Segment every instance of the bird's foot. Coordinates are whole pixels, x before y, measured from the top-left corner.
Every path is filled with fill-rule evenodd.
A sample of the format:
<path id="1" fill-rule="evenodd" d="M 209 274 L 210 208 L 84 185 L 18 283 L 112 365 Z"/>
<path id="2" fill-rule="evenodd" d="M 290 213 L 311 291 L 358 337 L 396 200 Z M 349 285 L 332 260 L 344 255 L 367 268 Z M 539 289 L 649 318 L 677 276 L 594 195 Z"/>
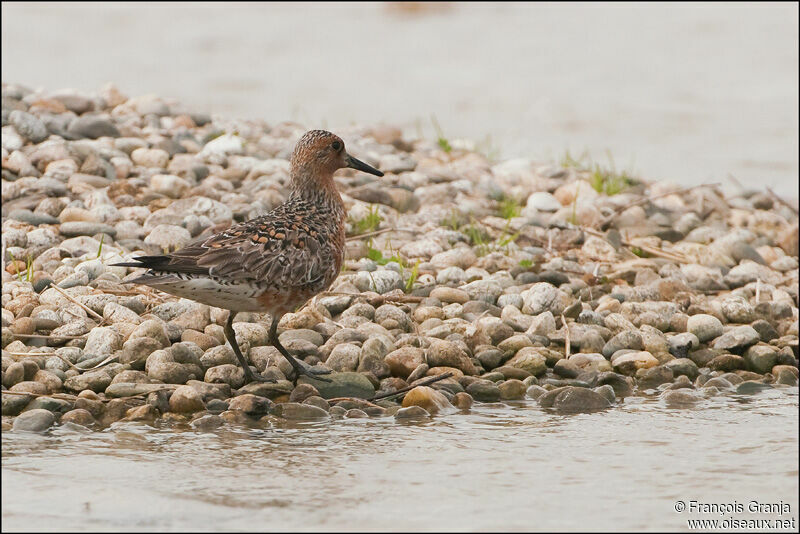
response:
<path id="1" fill-rule="evenodd" d="M 326 375 L 331 373 L 331 370 L 327 369 L 315 369 L 308 367 L 306 367 L 299 363 L 297 366 L 293 366 L 294 368 L 294 379 L 297 380 L 302 374 L 312 379 L 330 383 L 332 380 L 319 375 Z"/>
<path id="2" fill-rule="evenodd" d="M 253 373 L 249 369 L 245 371 L 245 376 L 246 382 L 276 383 L 278 381 L 274 378 L 270 377 L 265 377 L 261 375 Z"/>

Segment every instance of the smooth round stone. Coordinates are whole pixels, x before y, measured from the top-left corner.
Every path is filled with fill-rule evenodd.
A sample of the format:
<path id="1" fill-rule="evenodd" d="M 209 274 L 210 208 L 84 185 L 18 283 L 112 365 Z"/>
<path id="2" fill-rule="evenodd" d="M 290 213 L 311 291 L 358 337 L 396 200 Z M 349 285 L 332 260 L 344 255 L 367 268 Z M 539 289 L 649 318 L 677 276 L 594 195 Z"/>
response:
<path id="1" fill-rule="evenodd" d="M 511 379 L 503 382 L 498 385 L 500 392 L 500 398 L 503 400 L 518 400 L 524 398 L 528 387 L 520 380 L 516 379 Z"/>
<path id="2" fill-rule="evenodd" d="M 553 408 L 562 413 L 577 413 L 598 411 L 607 408 L 611 406 L 611 402 L 604 396 L 588 388 L 576 387 L 569 386 L 560 391 L 553 401 Z"/>
<path id="3" fill-rule="evenodd" d="M 50 428 L 55 422 L 55 417 L 53 413 L 44 409 L 35 409 L 23 413 L 16 417 L 13 424 L 13 430 L 17 431 L 42 432 Z"/>
<path id="4" fill-rule="evenodd" d="M 91 426 L 95 421 L 94 417 L 87 409 L 77 408 L 64 413 L 60 420 L 61 425 L 69 423 L 80 425 L 86 427 Z"/>
<path id="5" fill-rule="evenodd" d="M 83 115 L 73 120 L 69 125 L 66 132 L 77 137 L 82 137 L 94 139 L 101 137 L 119 137 L 120 133 L 116 126 L 112 123 L 110 119 L 99 115 Z"/>
<path id="6" fill-rule="evenodd" d="M 722 302 L 721 307 L 723 313 L 730 323 L 750 323 L 756 319 L 756 313 L 754 308 L 743 297 L 731 297 L 726 299 Z"/>
<path id="7" fill-rule="evenodd" d="M 469 294 L 467 292 L 460 289 L 447 287 L 437 287 L 431 291 L 430 296 L 439 300 L 444 303 L 453 303 L 464 304 L 470 300 Z"/>
<path id="8" fill-rule="evenodd" d="M 610 339 L 604 346 L 601 353 L 607 358 L 609 358 L 618 351 L 624 349 L 629 349 L 637 351 L 641 351 L 644 347 L 642 338 L 638 331 L 622 331 Z"/>
<path id="9" fill-rule="evenodd" d="M 671 368 L 664 366 L 658 366 L 650 368 L 641 369 L 636 372 L 636 376 L 640 389 L 654 389 L 663 384 L 671 382 L 674 378 L 674 374 Z"/>
<path id="10" fill-rule="evenodd" d="M 736 392 L 740 394 L 752 394 L 760 392 L 766 390 L 775 388 L 772 385 L 761 382 L 753 381 L 744 381 L 736 386 Z"/>
<path id="11" fill-rule="evenodd" d="M 476 400 L 484 402 L 495 402 L 501 399 L 501 392 L 498 386 L 493 383 L 488 381 L 479 380 L 472 383 L 466 387 L 466 392 L 468 393 Z"/>
<path id="12" fill-rule="evenodd" d="M 36 116 L 27 112 L 19 110 L 13 110 L 8 116 L 8 120 L 15 128 L 18 133 L 24 137 L 28 138 L 32 143 L 39 143 L 45 140 L 49 135 L 47 128 L 43 122 Z"/>
<path id="13" fill-rule="evenodd" d="M 582 372 L 581 368 L 577 366 L 574 362 L 566 359 L 561 359 L 556 362 L 553 369 L 554 373 L 565 378 L 575 378 Z"/>
<path id="14" fill-rule="evenodd" d="M 635 374 L 637 370 L 650 368 L 659 365 L 658 360 L 650 353 L 646 351 L 634 351 L 619 355 L 612 359 L 612 367 L 618 372 L 624 375 L 631 375 Z"/>
<path id="15" fill-rule="evenodd" d="M 748 348 L 745 352 L 744 359 L 747 369 L 759 374 L 764 374 L 771 371 L 778 362 L 779 356 L 777 348 L 771 345 L 758 344 Z"/>
<path id="16" fill-rule="evenodd" d="M 792 386 L 798 386 L 798 375 L 796 367 L 785 365 L 778 365 L 773 368 L 772 373 L 775 377 L 776 383 Z"/>
<path id="17" fill-rule="evenodd" d="M 34 397 L 30 395 L 14 395 L 6 394 L 2 396 L 2 416 L 14 416 L 19 414 L 30 402 Z"/>
<path id="18" fill-rule="evenodd" d="M 740 356 L 732 354 L 723 354 L 716 357 L 709 362 L 708 363 L 708 367 L 714 370 L 723 371 L 730 371 L 742 369 L 745 369 L 745 360 Z"/>
<path id="19" fill-rule="evenodd" d="M 190 386 L 179 386 L 173 393 L 169 401 L 169 405 L 170 411 L 178 413 L 192 413 L 204 410 L 206 405 L 203 403 L 202 396 L 195 389 Z"/>
<path id="20" fill-rule="evenodd" d="M 720 320 L 712 315 L 703 314 L 691 315 L 687 322 L 687 331 L 694 334 L 701 343 L 717 338 L 723 334 L 723 326 Z"/>
<path id="21" fill-rule="evenodd" d="M 218 428 L 224 424 L 225 420 L 217 414 L 207 414 L 193 420 L 190 424 L 193 428 L 203 431 L 211 431 Z"/>
<path id="22" fill-rule="evenodd" d="M 689 358 L 677 358 L 664 364 L 664 366 L 672 370 L 673 374 L 677 377 L 682 375 L 687 377 L 691 380 L 693 380 L 698 376 L 699 372 L 698 366 Z"/>
<path id="23" fill-rule="evenodd" d="M 53 216 L 43 213 L 31 212 L 30 210 L 20 209 L 10 211 L 8 218 L 24 222 L 35 226 L 44 225 L 58 224 L 59 220 Z"/>
<path id="24" fill-rule="evenodd" d="M 725 333 L 716 339 L 713 344 L 713 348 L 725 350 L 740 349 L 756 343 L 760 340 L 758 332 L 750 326 L 736 327 Z"/>
<path id="25" fill-rule="evenodd" d="M 677 389 L 675 390 L 666 390 L 661 396 L 668 407 L 690 407 L 699 402 L 700 398 L 685 389 Z"/>
<path id="26" fill-rule="evenodd" d="M 465 392 L 457 392 L 453 397 L 452 402 L 454 406 L 462 410 L 466 410 L 470 409 L 473 403 L 473 399 L 472 396 Z"/>
<path id="27" fill-rule="evenodd" d="M 633 393 L 633 382 L 631 378 L 611 371 L 598 373 L 596 384 L 599 386 L 607 384 L 613 388 L 617 397 L 627 397 Z"/>
<path id="28" fill-rule="evenodd" d="M 251 394 L 245 394 L 234 397 L 229 403 L 228 410 L 238 410 L 253 416 L 267 415 L 274 407 L 274 403 L 270 399 Z"/>
<path id="29" fill-rule="evenodd" d="M 610 385 L 606 384 L 599 387 L 597 387 L 592 390 L 601 395 L 609 401 L 609 403 L 614 404 L 616 401 L 616 396 L 613 388 Z"/>
<path id="30" fill-rule="evenodd" d="M 428 386 L 418 386 L 406 393 L 402 403 L 402 407 L 419 406 L 425 409 L 429 414 L 434 414 L 451 409 L 452 405 L 446 396 L 442 393 Z"/>
<path id="31" fill-rule="evenodd" d="M 562 208 L 562 205 L 555 196 L 547 192 L 534 192 L 528 197 L 526 206 L 529 210 L 549 212 L 555 212 Z"/>
<path id="32" fill-rule="evenodd" d="M 417 405 L 401 408 L 395 413 L 394 417 L 399 420 L 404 419 L 414 419 L 429 418 L 431 414 L 423 408 Z"/>
<path id="33" fill-rule="evenodd" d="M 329 414 L 324 409 L 308 404 L 304 404 L 289 402 L 276 405 L 273 410 L 273 414 L 284 419 L 295 420 L 311 420 L 327 418 Z"/>

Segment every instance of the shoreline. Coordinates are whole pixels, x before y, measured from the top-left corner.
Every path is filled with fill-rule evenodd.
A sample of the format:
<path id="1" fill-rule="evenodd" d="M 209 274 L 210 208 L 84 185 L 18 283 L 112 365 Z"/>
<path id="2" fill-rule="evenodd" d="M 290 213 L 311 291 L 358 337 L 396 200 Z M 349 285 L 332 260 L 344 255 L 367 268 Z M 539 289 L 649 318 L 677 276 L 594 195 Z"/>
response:
<path id="1" fill-rule="evenodd" d="M 287 197 L 288 155 L 305 128 L 298 124 L 230 119 L 194 112 L 156 96 L 128 97 L 109 84 L 93 95 L 66 91 L 31 92 L 20 86 L 3 84 L 3 430 L 43 431 L 66 423 L 101 429 L 121 420 L 208 428 L 261 421 L 388 417 L 401 421 L 464 412 L 476 402 L 534 401 L 531 408 L 571 413 L 612 410 L 631 395 L 658 395 L 666 406 L 677 409 L 700 405 L 713 396 L 797 387 L 798 372 L 798 210 L 770 193 L 747 191 L 727 197 L 714 185 L 681 186 L 650 181 L 580 158 L 565 158 L 557 165 L 518 158 L 494 163 L 467 140 L 406 140 L 400 127 L 354 126 L 338 131 L 350 153 L 387 173 L 382 180 L 346 170 L 335 175 L 348 212 L 348 249 L 344 269 L 329 293 L 280 321 L 281 342 L 296 356 L 333 370 L 334 384 L 286 381 L 287 364 L 266 341 L 266 316 L 240 313 L 234 327 L 252 365 L 278 382 L 246 385 L 221 331 L 227 312 L 121 282 L 134 270 L 108 265 L 136 254 L 173 250 L 237 222 L 265 213 Z M 363 400 L 420 382 L 446 371 L 455 376 L 405 394 L 401 402 Z"/>

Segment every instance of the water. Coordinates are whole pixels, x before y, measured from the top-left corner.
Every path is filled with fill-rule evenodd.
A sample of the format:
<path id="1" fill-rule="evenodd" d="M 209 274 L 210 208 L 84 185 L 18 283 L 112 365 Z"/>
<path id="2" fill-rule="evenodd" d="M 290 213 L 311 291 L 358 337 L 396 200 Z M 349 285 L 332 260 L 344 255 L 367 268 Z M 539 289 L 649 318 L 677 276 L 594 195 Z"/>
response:
<path id="1" fill-rule="evenodd" d="M 111 80 L 129 95 L 152 93 L 177 98 L 192 108 L 230 116 L 265 119 L 272 124 L 292 118 L 310 127 L 339 128 L 354 122 L 370 125 L 382 122 L 405 125 L 408 135 L 435 138 L 430 115 L 435 114 L 447 138 L 462 137 L 484 142 L 480 149 L 504 158 L 527 157 L 543 161 L 560 159 L 568 148 L 575 154 L 587 149 L 594 159 L 607 164 L 609 150 L 618 169 L 632 170 L 649 179 L 667 179 L 677 183 L 728 182 L 729 173 L 750 188 L 772 187 L 785 196 L 798 197 L 798 8 L 797 3 L 714 5 L 451 4 L 449 8 L 412 13 L 378 4 L 320 5 L 303 9 L 285 5 L 229 4 L 172 5 L 3 3 L 2 10 L 2 80 L 53 89 L 67 87 L 90 91 Z"/>
<path id="2" fill-rule="evenodd" d="M 317 6 L 310 9 L 271 5 L 2 4 L 2 80 L 53 89 L 71 87 L 89 92 L 112 80 L 128 95 L 152 93 L 179 99 L 193 109 L 276 122 L 289 119 L 334 129 L 356 122 L 402 124 L 410 136 L 435 136 L 430 117 L 435 114 L 446 136 L 486 141 L 480 148 L 503 158 L 559 159 L 568 147 L 574 154 L 586 149 L 603 162 L 609 149 L 618 168 L 632 168 L 646 178 L 688 183 L 726 181 L 729 173 L 749 187 L 771 186 L 788 197 L 798 195 L 798 5 L 637 6 L 468 4 L 414 14 L 380 5 Z M 633 398 L 603 413 L 558 417 L 534 404 L 476 406 L 471 413 L 438 417 L 424 424 L 398 424 L 391 418 L 273 426 L 260 429 L 227 429 L 211 433 L 130 425 L 87 435 L 60 428 L 48 435 L 2 434 L 2 517 L 5 530 L 553 530 L 684 530 L 686 516 L 673 511 L 675 500 L 790 502 L 796 519 L 798 495 L 798 389 L 794 388 L 746 397 L 718 397 L 690 410 L 669 410 L 654 398 Z"/>
<path id="3" fill-rule="evenodd" d="M 392 418 L 340 420 L 315 423 L 288 423 L 275 419 L 270 427 L 255 429 L 229 427 L 210 433 L 123 423 L 103 432 L 81 433 L 59 428 L 47 436 L 5 432 L 2 447 L 2 517 L 5 530 L 274 530 L 297 531 L 327 530 L 460 531 L 509 530 L 685 530 L 687 517 L 705 517 L 673 511 L 674 501 L 792 503 L 791 517 L 798 517 L 798 389 L 794 387 L 747 396 L 730 395 L 710 399 L 691 410 L 667 409 L 657 397 L 633 397 L 602 413 L 558 416 L 540 408 L 534 401 L 475 406 L 469 414 L 442 415 L 424 423 L 398 423 Z"/>

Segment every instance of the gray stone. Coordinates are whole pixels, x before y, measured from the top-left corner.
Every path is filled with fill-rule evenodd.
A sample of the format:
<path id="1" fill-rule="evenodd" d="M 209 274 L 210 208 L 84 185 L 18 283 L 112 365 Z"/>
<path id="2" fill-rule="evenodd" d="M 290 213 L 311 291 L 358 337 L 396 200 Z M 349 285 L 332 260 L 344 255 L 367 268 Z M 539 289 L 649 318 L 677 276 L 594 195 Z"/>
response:
<path id="1" fill-rule="evenodd" d="M 639 332 L 635 331 L 622 331 L 610 339 L 604 346 L 602 352 L 603 356 L 609 358 L 618 351 L 624 349 L 628 349 L 640 351 L 644 348 L 642 338 Z"/>
<path id="2" fill-rule="evenodd" d="M 501 399 L 501 391 L 499 387 L 492 382 L 487 380 L 477 380 L 466 387 L 466 392 L 468 393 L 476 400 L 484 402 L 495 402 Z"/>
<path id="3" fill-rule="evenodd" d="M 685 389 L 679 389 L 675 390 L 668 390 L 662 393 L 661 397 L 668 407 L 690 407 L 696 404 L 700 399 L 696 395 Z"/>
<path id="4" fill-rule="evenodd" d="M 774 366 L 778 363 L 779 357 L 777 347 L 760 343 L 750 347 L 745 351 L 744 356 L 745 363 L 748 370 L 761 374 L 765 374 L 771 371 Z"/>
<path id="5" fill-rule="evenodd" d="M 744 326 L 736 327 L 725 333 L 714 341 L 713 348 L 725 350 L 742 349 L 758 342 L 760 338 L 758 332 L 750 326 Z"/>
<path id="6" fill-rule="evenodd" d="M 32 114 L 21 110 L 13 110 L 8 117 L 9 122 L 13 125 L 18 133 L 29 140 L 34 143 L 39 143 L 45 140 L 49 135 L 47 128 L 43 122 L 39 118 Z"/>
<path id="7" fill-rule="evenodd" d="M 328 412 L 321 408 L 310 404 L 303 404 L 292 402 L 276 404 L 273 410 L 273 414 L 284 419 L 295 420 L 311 420 L 324 419 L 329 417 Z"/>
<path id="8" fill-rule="evenodd" d="M 562 413 L 577 413 L 598 411 L 610 407 L 611 403 L 606 397 L 590 389 L 585 388 L 568 386 L 555 397 L 553 404 L 553 408 Z"/>
<path id="9" fill-rule="evenodd" d="M 53 413 L 44 409 L 35 409 L 23 413 L 16 417 L 13 424 L 13 430 L 18 431 L 39 432 L 43 432 L 50 428 L 55 422 L 55 417 Z"/>
<path id="10" fill-rule="evenodd" d="M 64 383 L 64 388 L 71 391 L 79 392 L 87 389 L 96 392 L 104 391 L 110 384 L 112 379 L 104 370 L 100 369 L 99 370 L 91 371 L 75 376 L 68 378 Z"/>
<path id="11" fill-rule="evenodd" d="M 681 376 L 682 375 L 687 377 L 691 380 L 693 380 L 698 376 L 699 372 L 698 366 L 690 358 L 677 358 L 664 364 L 667 368 L 671 369 L 675 377 Z"/>
<path id="12" fill-rule="evenodd" d="M 95 222 L 73 221 L 61 223 L 60 228 L 61 234 L 66 237 L 87 236 L 92 236 L 103 233 L 107 234 L 113 238 L 116 236 L 117 230 L 112 226 L 107 224 Z"/>
<path id="13" fill-rule="evenodd" d="M 772 385 L 756 381 L 744 381 L 736 386 L 736 392 L 740 394 L 754 394 L 766 390 L 775 388 Z"/>
<path id="14" fill-rule="evenodd" d="M 687 322 L 687 331 L 694 334 L 701 343 L 717 338 L 723 334 L 723 326 L 720 320 L 712 315 L 703 314 L 691 315 Z"/>
<path id="15" fill-rule="evenodd" d="M 399 409 L 394 415 L 395 419 L 401 420 L 406 419 L 411 419 L 430 418 L 430 413 L 426 410 L 419 406 L 410 406 L 403 408 Z"/>
<path id="16" fill-rule="evenodd" d="M 368 378 L 364 374 L 353 372 L 341 372 L 324 376 L 332 381 L 330 382 L 325 382 L 305 376 L 301 376 L 298 380 L 298 384 L 303 383 L 311 384 L 319 390 L 321 396 L 325 399 L 340 397 L 352 397 L 368 399 L 372 397 L 375 392 L 375 388 Z"/>
<path id="17" fill-rule="evenodd" d="M 120 132 L 110 119 L 99 115 L 83 115 L 73 120 L 69 125 L 67 129 L 67 133 L 80 138 L 87 138 L 96 139 L 100 137 L 120 137 Z"/>

